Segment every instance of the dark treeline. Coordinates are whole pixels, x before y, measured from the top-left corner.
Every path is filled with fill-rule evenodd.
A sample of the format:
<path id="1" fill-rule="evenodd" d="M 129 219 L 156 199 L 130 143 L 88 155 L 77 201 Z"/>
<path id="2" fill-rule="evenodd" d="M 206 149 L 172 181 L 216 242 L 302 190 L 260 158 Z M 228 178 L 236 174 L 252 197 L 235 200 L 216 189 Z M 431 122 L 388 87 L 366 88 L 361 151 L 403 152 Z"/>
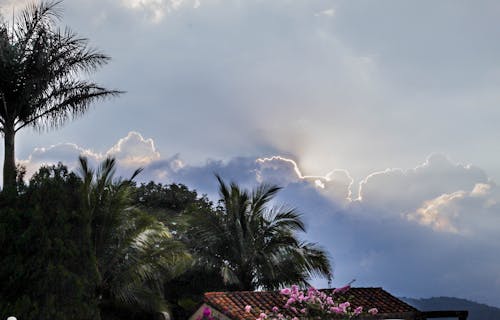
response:
<path id="1" fill-rule="evenodd" d="M 181 184 L 164 185 L 152 182 L 138 185 L 131 180 L 114 177 L 115 161 L 107 158 L 96 170 L 89 168 L 85 158 L 81 158 L 78 173 L 70 171 L 63 165 L 43 167 L 26 183 L 18 177 L 17 193 L 14 197 L 10 192 L 0 193 L 0 292 L 0 318 L 14 315 L 21 319 L 153 319 L 165 312 L 175 319 L 185 319 L 199 306 L 204 292 L 211 291 L 273 289 L 296 283 L 305 284 L 310 277 L 316 274 L 329 277 L 331 269 L 325 252 L 313 244 L 299 241 L 297 232 L 305 230 L 299 214 L 295 210 L 269 207 L 269 202 L 280 189 L 274 186 L 262 185 L 251 191 L 242 190 L 235 184 L 229 185 L 219 178 L 221 199 L 215 204 L 205 197 Z"/>

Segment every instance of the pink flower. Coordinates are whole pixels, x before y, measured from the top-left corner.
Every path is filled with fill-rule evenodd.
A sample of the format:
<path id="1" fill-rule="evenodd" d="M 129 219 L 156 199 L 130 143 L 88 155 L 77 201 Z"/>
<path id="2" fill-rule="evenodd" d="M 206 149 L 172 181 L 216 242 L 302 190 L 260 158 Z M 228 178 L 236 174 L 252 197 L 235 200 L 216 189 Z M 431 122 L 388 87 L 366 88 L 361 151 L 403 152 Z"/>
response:
<path id="1" fill-rule="evenodd" d="M 264 313 L 260 313 L 259 318 L 260 319 L 266 319 L 267 317 L 268 316 Z"/>
<path id="2" fill-rule="evenodd" d="M 278 319 L 284 319 L 284 315 L 280 313 L 276 316 L 278 316 Z"/>
<path id="3" fill-rule="evenodd" d="M 295 298 L 292 297 L 288 299 L 286 303 L 288 305 L 289 305 L 295 302 L 296 301 Z"/>
<path id="4" fill-rule="evenodd" d="M 350 305 L 351 304 L 347 301 L 343 303 L 338 306 L 345 311 Z"/>
<path id="5" fill-rule="evenodd" d="M 378 309 L 376 308 L 372 308 L 368 310 L 368 313 L 372 315 L 376 315 L 378 313 Z"/>
<path id="6" fill-rule="evenodd" d="M 333 293 L 335 294 L 336 293 L 344 293 L 346 292 L 351 288 L 350 285 L 346 285 L 346 286 L 339 288 L 334 289 Z"/>
<path id="7" fill-rule="evenodd" d="M 306 310 L 308 309 L 304 308 L 299 311 L 304 314 L 308 311 Z"/>
<path id="8" fill-rule="evenodd" d="M 279 308 L 275 306 L 272 308 L 273 313 L 274 312 L 275 313 L 279 311 Z"/>
<path id="9" fill-rule="evenodd" d="M 244 307 L 246 313 L 250 313 L 250 312 L 252 308 L 250 305 L 246 305 L 245 308 Z"/>
<path id="10" fill-rule="evenodd" d="M 360 306 L 358 307 L 354 310 L 354 315 L 356 315 L 356 316 L 362 313 L 363 307 Z"/>
<path id="11" fill-rule="evenodd" d="M 205 317 L 209 317 L 211 315 L 211 311 L 209 307 L 205 307 L 203 311 L 203 316 Z"/>
<path id="12" fill-rule="evenodd" d="M 292 291 L 291 290 L 290 288 L 285 288 L 283 289 L 279 292 L 283 295 L 290 295 Z"/>
<path id="13" fill-rule="evenodd" d="M 331 307 L 330 310 L 332 313 L 339 314 L 343 314 L 345 310 L 341 308 L 337 307 Z"/>

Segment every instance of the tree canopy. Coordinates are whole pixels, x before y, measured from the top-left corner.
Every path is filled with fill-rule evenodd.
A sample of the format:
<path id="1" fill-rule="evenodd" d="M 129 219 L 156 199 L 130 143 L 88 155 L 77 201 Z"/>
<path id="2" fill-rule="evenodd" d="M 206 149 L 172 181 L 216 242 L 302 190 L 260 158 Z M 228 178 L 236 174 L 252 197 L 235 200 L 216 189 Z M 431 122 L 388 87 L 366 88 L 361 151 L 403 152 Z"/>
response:
<path id="1" fill-rule="evenodd" d="M 192 248 L 205 265 L 210 266 L 218 270 L 228 288 L 240 290 L 254 290 L 259 288 L 272 289 L 291 284 L 306 284 L 313 274 L 331 278 L 331 267 L 326 252 L 315 244 L 300 240 L 299 233 L 307 231 L 300 215 L 295 209 L 284 206 L 271 206 L 271 202 L 281 188 L 274 185 L 261 184 L 251 191 L 242 189 L 235 183 L 227 184 L 218 176 L 221 205 L 216 211 L 200 213 L 195 213 L 192 220 Z"/>
<path id="2" fill-rule="evenodd" d="M 15 184 L 16 176 L 15 153 L 15 134 L 28 126 L 41 130 L 59 127 L 69 120 L 85 113 L 94 101 L 117 95 L 119 91 L 107 89 L 90 80 L 84 79 L 83 75 L 90 75 L 110 60 L 108 56 L 88 46 L 88 40 L 79 36 L 69 28 L 60 29 L 56 24 L 61 17 L 60 1 L 42 1 L 38 3 L 34 2 L 21 11 L 14 19 L 12 27 L 6 22 L 0 25 L 0 132 L 3 136 L 5 151 L 4 155 L 3 188 L 11 189 Z"/>

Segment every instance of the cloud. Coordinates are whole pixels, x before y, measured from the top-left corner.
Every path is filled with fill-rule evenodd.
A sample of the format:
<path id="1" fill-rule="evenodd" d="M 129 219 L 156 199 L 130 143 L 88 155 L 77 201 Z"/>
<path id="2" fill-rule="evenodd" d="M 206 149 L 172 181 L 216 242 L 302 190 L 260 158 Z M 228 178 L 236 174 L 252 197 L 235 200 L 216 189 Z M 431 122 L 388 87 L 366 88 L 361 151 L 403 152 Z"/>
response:
<path id="1" fill-rule="evenodd" d="M 142 167 L 147 165 L 152 162 L 160 159 L 160 154 L 156 149 L 153 139 L 144 139 L 140 133 L 132 131 L 127 134 L 127 136 L 121 139 L 111 148 L 106 153 L 106 155 L 116 158 L 122 165 L 129 167 Z"/>
<path id="2" fill-rule="evenodd" d="M 430 227 L 435 230 L 462 234 L 465 236 L 479 236 L 483 237 L 487 234 L 496 238 L 500 221 L 500 189 L 492 182 L 490 183 L 477 183 L 470 192 L 463 191 L 459 191 L 449 194 L 444 194 L 428 201 L 425 201 L 422 206 L 415 211 L 407 215 L 408 219 Z"/>
<path id="3" fill-rule="evenodd" d="M 196 0 L 192 1 L 188 0 L 121 0 L 122 5 L 129 9 L 136 10 L 144 11 L 152 22 L 158 23 L 164 18 L 166 14 L 173 11 L 178 10 L 184 5 L 189 3 L 191 8 L 197 9 L 201 4 L 200 0 Z"/>
<path id="4" fill-rule="evenodd" d="M 433 154 L 421 165 L 409 170 L 397 169 L 387 169 L 383 171 L 372 173 L 360 182 L 358 200 L 369 207 L 381 209 L 396 214 L 400 214 L 406 211 L 418 208 L 423 202 L 440 196 L 444 194 L 450 194 L 457 191 L 471 191 L 479 183 L 488 183 L 488 178 L 484 171 L 479 168 L 469 165 L 456 164 L 442 154 Z"/>
<path id="5" fill-rule="evenodd" d="M 126 175 L 132 172 L 137 168 L 147 166 L 152 163 L 160 160 L 160 153 L 156 150 L 153 139 L 145 139 L 141 134 L 131 131 L 125 137 L 121 139 L 107 151 L 103 153 L 79 146 L 73 143 L 63 143 L 54 145 L 47 147 L 37 147 L 26 159 L 17 161 L 22 165 L 26 167 L 28 179 L 40 166 L 54 164 L 61 162 L 73 171 L 78 165 L 78 157 L 81 155 L 87 157 L 91 165 L 96 165 L 107 157 L 113 157 L 117 159 L 118 165 L 118 174 Z M 182 167 L 183 163 L 177 158 L 171 158 L 170 165 L 172 170 Z M 159 171 L 157 177 L 162 175 Z"/>
<path id="6" fill-rule="evenodd" d="M 56 164 L 60 161 L 67 166 L 71 171 L 77 168 L 78 155 L 86 156 L 89 160 L 90 164 L 94 165 L 103 159 L 103 155 L 95 152 L 89 149 L 84 148 L 72 143 L 62 143 L 46 147 L 41 147 L 37 148 L 29 155 L 28 159 L 22 160 L 18 160 L 19 163 L 26 168 L 26 177 L 29 178 L 42 166 Z"/>
<path id="7" fill-rule="evenodd" d="M 314 15 L 318 16 L 322 16 L 333 17 L 335 16 L 335 9 L 331 8 L 320 11 Z"/>

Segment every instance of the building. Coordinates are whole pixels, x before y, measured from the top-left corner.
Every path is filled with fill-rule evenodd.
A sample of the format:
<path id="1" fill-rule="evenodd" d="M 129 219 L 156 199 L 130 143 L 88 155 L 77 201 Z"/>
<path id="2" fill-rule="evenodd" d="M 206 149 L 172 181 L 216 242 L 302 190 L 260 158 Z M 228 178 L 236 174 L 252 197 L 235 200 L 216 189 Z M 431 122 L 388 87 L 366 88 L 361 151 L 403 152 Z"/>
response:
<path id="1" fill-rule="evenodd" d="M 256 320 L 261 310 L 269 314 L 274 306 L 282 307 L 285 304 L 286 298 L 278 292 L 252 291 L 242 291 L 238 292 L 213 292 L 205 293 L 204 298 L 204 302 L 188 320 L 194 320 L 199 319 L 206 308 L 210 309 L 211 313 L 216 319 L 223 320 Z M 402 301 L 381 288 L 351 288 L 344 296 L 350 302 L 352 306 L 363 306 L 366 310 L 372 308 L 377 308 L 378 312 L 376 319 L 399 319 L 418 320 L 436 318 L 452 317 L 461 320 L 466 320 L 468 315 L 467 311 L 444 311 L 422 312 Z M 244 310 L 247 305 L 252 306 L 253 313 L 249 314 Z M 334 289 L 327 289 L 326 291 L 330 291 Z"/>

